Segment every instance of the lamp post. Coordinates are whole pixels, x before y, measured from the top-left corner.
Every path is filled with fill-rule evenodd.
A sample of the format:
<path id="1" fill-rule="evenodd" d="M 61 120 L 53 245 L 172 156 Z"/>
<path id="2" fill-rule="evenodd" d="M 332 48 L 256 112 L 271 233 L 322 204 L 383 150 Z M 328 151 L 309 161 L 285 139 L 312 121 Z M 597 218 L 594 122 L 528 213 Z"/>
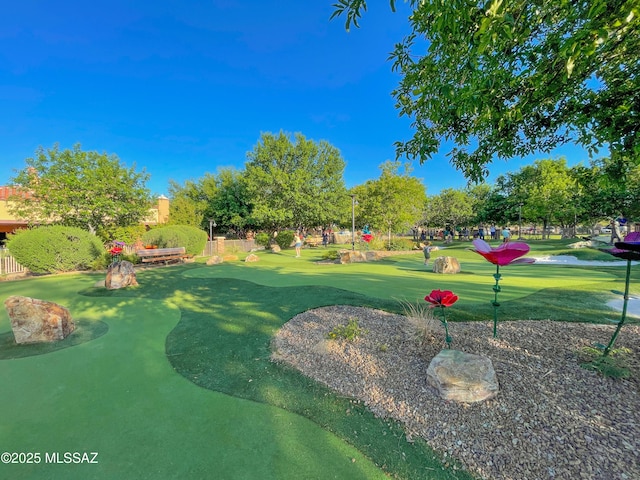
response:
<path id="1" fill-rule="evenodd" d="M 523 239 L 522 233 L 522 229 L 521 224 L 522 226 L 521 209 L 523 204 L 521 203 L 518 204 L 519 208 L 519 235 L 518 239 L 521 240 Z"/>
<path id="2" fill-rule="evenodd" d="M 355 251 L 355 205 L 356 201 L 355 200 L 356 196 L 355 194 L 351 194 L 352 202 L 352 251 Z"/>
<path id="3" fill-rule="evenodd" d="M 209 255 L 212 255 L 213 236 L 212 235 L 213 227 L 217 226 L 216 225 L 215 220 L 212 218 L 208 218 L 209 224 Z"/>

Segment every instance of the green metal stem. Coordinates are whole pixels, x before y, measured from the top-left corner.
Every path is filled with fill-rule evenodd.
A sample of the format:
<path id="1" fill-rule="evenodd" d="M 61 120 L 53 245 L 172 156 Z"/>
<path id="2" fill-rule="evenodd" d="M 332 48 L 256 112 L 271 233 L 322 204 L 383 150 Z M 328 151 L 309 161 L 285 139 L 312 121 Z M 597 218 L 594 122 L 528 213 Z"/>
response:
<path id="1" fill-rule="evenodd" d="M 494 299 L 492 303 L 494 307 L 494 314 L 493 337 L 497 339 L 498 308 L 500 305 L 498 301 L 498 294 L 501 290 L 499 285 L 499 281 L 502 275 L 499 272 L 499 266 L 500 265 L 496 264 L 496 273 L 493 275 L 496 283 L 493 288 L 494 292 Z"/>
<path id="2" fill-rule="evenodd" d="M 448 328 L 448 324 L 446 319 L 445 308 L 444 306 L 441 306 L 441 310 L 442 318 L 441 322 L 442 322 L 445 328 L 445 341 L 447 345 L 447 348 L 450 349 L 451 340 L 452 340 L 450 336 L 449 335 Z"/>
<path id="3" fill-rule="evenodd" d="M 621 319 L 618 323 L 617 327 L 609 343 L 605 349 L 603 353 L 603 357 L 609 354 L 622 327 L 626 319 L 626 315 L 629 296 L 629 290 L 631 267 L 631 260 L 627 260 L 627 265 L 625 285 L 624 297 L 622 313 Z"/>

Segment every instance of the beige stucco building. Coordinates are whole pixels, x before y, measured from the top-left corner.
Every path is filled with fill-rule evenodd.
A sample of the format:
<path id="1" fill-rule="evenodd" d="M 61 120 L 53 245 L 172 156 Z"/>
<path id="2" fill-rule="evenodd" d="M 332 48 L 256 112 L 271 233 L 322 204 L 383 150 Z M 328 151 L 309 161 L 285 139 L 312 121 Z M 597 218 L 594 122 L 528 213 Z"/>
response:
<path id="1" fill-rule="evenodd" d="M 26 228 L 28 225 L 28 221 L 17 218 L 10 213 L 10 202 L 9 198 L 16 195 L 28 196 L 29 192 L 21 191 L 14 187 L 0 186 L 0 243 L 7 238 L 7 234 L 11 233 L 20 228 Z M 143 221 L 144 225 L 149 226 L 168 223 L 169 217 L 169 199 L 162 195 L 157 198 L 157 203 L 149 211 L 149 215 Z"/>

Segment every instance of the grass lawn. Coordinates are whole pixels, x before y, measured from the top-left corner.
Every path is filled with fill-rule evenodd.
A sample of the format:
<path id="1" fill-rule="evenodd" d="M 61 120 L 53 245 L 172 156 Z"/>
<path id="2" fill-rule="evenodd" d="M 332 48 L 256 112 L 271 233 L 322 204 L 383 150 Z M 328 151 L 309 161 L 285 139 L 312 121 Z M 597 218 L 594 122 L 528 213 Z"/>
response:
<path id="1" fill-rule="evenodd" d="M 325 305 L 350 304 L 401 312 L 398 300 L 420 300 L 434 288 L 453 290 L 461 299 L 448 313 L 449 320 L 491 322 L 494 266 L 467 249 L 471 244 L 456 244 L 441 253 L 459 258 L 463 272 L 448 277 L 431 273 L 422 264 L 421 253 L 388 258 L 379 262 L 345 265 L 317 264 L 323 249 L 303 250 L 302 259 L 287 250 L 279 254 L 259 253 L 259 263 L 230 262 L 214 266 L 195 264 L 150 269 L 138 272 L 139 287 L 110 291 L 93 285 L 105 275 L 97 273 L 50 276 L 0 283 L 0 302 L 12 295 L 25 295 L 56 302 L 69 308 L 78 325 L 77 332 L 56 346 L 13 345 L 6 310 L 0 310 L 0 401 L 5 411 L 0 427 L 0 451 L 41 453 L 41 463 L 0 465 L 3 478 L 127 478 L 322 479 L 387 478 L 388 473 L 401 478 L 454 479 L 472 478 L 465 473 L 443 465 L 423 441 L 407 442 L 400 425 L 373 417 L 362 404 L 335 394 L 289 368 L 269 362 L 271 338 L 280 327 L 299 312 Z M 625 266 L 583 267 L 548 265 L 515 265 L 502 268 L 500 320 L 549 319 L 560 321 L 600 322 L 620 316 L 605 305 L 623 289 Z M 46 463 L 45 454 L 68 452 L 98 452 L 97 464 Z M 531 241 L 532 256 L 567 253 L 566 241 Z M 632 293 L 640 294 L 639 272 L 632 268 Z M 592 258 L 615 259 L 591 250 Z"/>

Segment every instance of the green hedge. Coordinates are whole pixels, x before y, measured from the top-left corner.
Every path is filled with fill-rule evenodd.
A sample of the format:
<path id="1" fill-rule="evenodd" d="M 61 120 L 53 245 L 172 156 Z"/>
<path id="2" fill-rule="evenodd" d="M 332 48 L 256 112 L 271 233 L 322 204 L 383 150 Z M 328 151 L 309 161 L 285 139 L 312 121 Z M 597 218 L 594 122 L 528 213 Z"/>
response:
<path id="1" fill-rule="evenodd" d="M 145 233 L 142 237 L 142 241 L 147 245 L 155 245 L 159 248 L 185 247 L 186 253 L 192 255 L 200 255 L 204 249 L 208 238 L 206 232 L 196 227 L 183 225 L 172 225 L 170 226 L 154 228 Z"/>
<path id="2" fill-rule="evenodd" d="M 255 235 L 255 243 L 266 248 L 269 248 L 270 244 L 270 238 L 271 238 L 269 234 L 262 232 L 259 233 Z"/>
<path id="3" fill-rule="evenodd" d="M 10 235 L 7 241 L 7 247 L 16 261 L 34 273 L 48 273 L 63 272 L 89 269 L 97 258 L 101 256 L 105 250 L 99 238 L 92 234 L 77 227 L 55 226 L 44 226 L 31 229 L 19 230 L 15 233 Z"/>
<path id="4" fill-rule="evenodd" d="M 290 248 L 294 238 L 295 232 L 290 230 L 279 231 L 277 236 L 275 237 L 275 241 L 281 249 Z"/>

